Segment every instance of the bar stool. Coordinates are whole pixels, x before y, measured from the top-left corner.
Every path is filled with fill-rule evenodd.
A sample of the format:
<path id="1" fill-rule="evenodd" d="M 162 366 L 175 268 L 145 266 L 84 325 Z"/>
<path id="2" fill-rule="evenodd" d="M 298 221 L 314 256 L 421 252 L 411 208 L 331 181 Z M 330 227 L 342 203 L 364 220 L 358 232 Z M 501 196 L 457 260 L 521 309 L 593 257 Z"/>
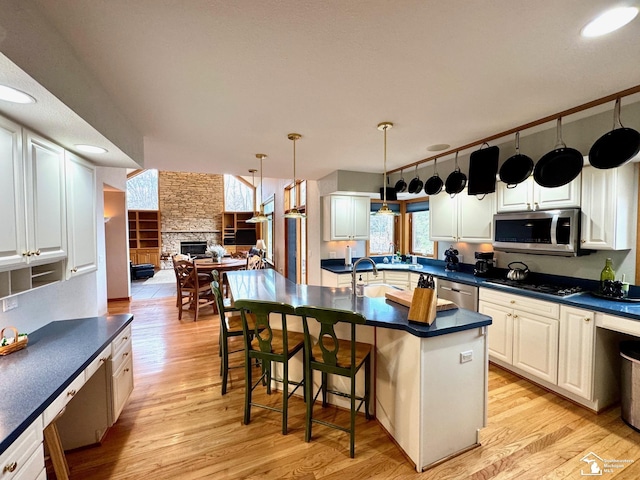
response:
<path id="1" fill-rule="evenodd" d="M 228 374 L 230 368 L 237 368 L 229 366 L 229 354 L 243 351 L 240 349 L 229 351 L 229 338 L 243 336 L 244 332 L 242 324 L 242 317 L 238 309 L 233 306 L 225 304 L 219 281 L 219 272 L 215 270 L 212 272 L 214 279 L 211 283 L 211 288 L 215 297 L 220 319 L 219 342 L 219 346 L 221 361 L 220 375 L 222 376 L 222 386 L 221 395 L 227 394 Z M 252 314 L 247 314 L 248 327 L 252 333 L 255 329 L 255 316 Z"/>
<path id="2" fill-rule="evenodd" d="M 245 353 L 245 403 L 243 424 L 249 424 L 251 417 L 251 407 L 254 406 L 282 413 L 282 433 L 287 434 L 288 401 L 298 388 L 305 385 L 304 372 L 302 381 L 292 381 L 288 379 L 289 367 L 289 360 L 298 352 L 304 349 L 304 335 L 299 332 L 289 331 L 287 327 L 287 315 L 296 315 L 295 308 L 287 304 L 275 302 L 247 300 L 235 300 L 235 307 L 241 310 L 244 331 Z M 251 401 L 253 390 L 261 383 L 266 383 L 267 394 L 271 393 L 271 380 L 282 382 L 283 401 L 281 409 Z M 262 376 L 253 384 L 251 363 L 253 358 L 262 362 Z M 283 367 L 283 379 L 272 378 L 272 362 L 282 363 Z M 274 317 L 280 316 L 282 329 L 271 328 L 272 313 Z M 255 315 L 255 327 L 251 330 L 249 312 Z M 289 384 L 296 386 L 289 394 Z"/>
<path id="3" fill-rule="evenodd" d="M 313 422 L 350 433 L 350 457 L 354 459 L 355 449 L 355 416 L 364 403 L 365 409 L 365 418 L 369 420 L 370 382 L 370 362 L 372 345 L 356 341 L 356 326 L 365 323 L 365 317 L 355 312 L 307 306 L 296 307 L 296 313 L 302 316 L 305 342 L 306 395 L 307 401 L 305 441 L 311 441 Z M 327 394 L 342 396 L 350 399 L 350 427 L 346 428 L 340 425 L 313 418 L 313 404 L 322 391 L 322 406 L 327 407 Z M 350 392 L 348 393 L 328 389 L 328 374 L 337 375 L 350 378 Z M 335 332 L 335 325 L 341 322 L 350 323 L 350 340 L 338 339 Z M 356 395 L 356 374 L 364 364 L 365 391 L 362 397 Z M 314 319 L 321 325 L 318 341 L 312 346 L 313 340 L 309 332 L 309 317 Z M 314 369 L 322 373 L 322 384 L 314 396 L 313 394 L 313 373 Z"/>

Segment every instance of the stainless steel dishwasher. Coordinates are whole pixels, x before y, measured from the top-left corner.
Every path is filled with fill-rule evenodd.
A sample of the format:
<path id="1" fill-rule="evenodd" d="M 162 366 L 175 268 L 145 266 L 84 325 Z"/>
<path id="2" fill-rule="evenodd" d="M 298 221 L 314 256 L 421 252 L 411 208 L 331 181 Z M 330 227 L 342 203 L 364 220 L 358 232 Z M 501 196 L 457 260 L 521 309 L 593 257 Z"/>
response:
<path id="1" fill-rule="evenodd" d="M 478 287 L 450 281 L 437 278 L 437 297 L 454 302 L 459 308 L 467 309 L 476 312 L 478 307 Z"/>

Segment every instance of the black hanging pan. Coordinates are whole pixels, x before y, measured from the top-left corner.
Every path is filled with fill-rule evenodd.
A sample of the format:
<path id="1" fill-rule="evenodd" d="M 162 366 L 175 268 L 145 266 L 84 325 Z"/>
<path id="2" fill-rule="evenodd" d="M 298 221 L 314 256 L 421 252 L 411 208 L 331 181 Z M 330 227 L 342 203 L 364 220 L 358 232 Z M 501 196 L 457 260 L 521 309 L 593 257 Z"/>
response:
<path id="1" fill-rule="evenodd" d="M 406 182 L 403 177 L 403 171 L 401 168 L 401 178 L 396 182 L 395 186 L 395 190 L 397 193 L 401 193 L 405 191 L 407 189 L 407 185 Z"/>
<path id="2" fill-rule="evenodd" d="M 519 146 L 519 132 L 517 132 L 515 138 L 515 143 L 516 153 L 505 161 L 501 167 L 499 173 L 499 177 L 502 182 L 505 183 L 507 188 L 511 189 L 516 187 L 520 183 L 526 180 L 531 174 L 534 168 L 534 163 L 532 159 L 526 155 L 520 153 Z"/>
<path id="3" fill-rule="evenodd" d="M 458 158 L 458 152 L 456 152 L 455 159 L 455 168 L 453 172 L 449 174 L 446 180 L 445 185 L 445 191 L 452 197 L 459 193 L 463 191 L 465 187 L 467 182 L 467 178 L 465 174 L 461 172 L 457 162 Z"/>
<path id="4" fill-rule="evenodd" d="M 423 186 L 423 182 L 420 180 L 418 172 L 418 165 L 416 165 L 415 177 L 410 181 L 408 189 L 408 192 L 412 194 L 417 193 L 418 193 L 422 190 Z"/>
<path id="5" fill-rule="evenodd" d="M 556 146 L 554 150 L 544 155 L 536 164 L 534 170 L 534 180 L 541 186 L 550 188 L 563 186 L 569 183 L 579 175 L 583 166 L 583 155 L 577 150 L 569 147 L 562 141 L 561 118 L 557 119 L 557 139 Z"/>
<path id="6" fill-rule="evenodd" d="M 640 150 L 640 133 L 634 129 L 623 127 L 620 121 L 620 98 L 617 98 L 614 109 L 614 119 L 613 130 L 607 133 L 598 139 L 591 148 L 589 152 L 589 161 L 592 166 L 599 169 L 606 169 L 618 167 L 625 164 L 638 154 Z"/>
<path id="7" fill-rule="evenodd" d="M 425 193 L 430 196 L 439 194 L 443 188 L 443 180 L 439 176 L 437 172 L 437 158 L 434 158 L 434 172 L 433 176 L 428 179 L 425 183 Z"/>
<path id="8" fill-rule="evenodd" d="M 469 195 L 482 195 L 481 200 L 486 194 L 495 192 L 496 177 L 498 170 L 499 150 L 498 146 L 490 146 L 485 142 L 479 149 L 471 153 L 469 167 L 469 176 L 467 188 Z"/>

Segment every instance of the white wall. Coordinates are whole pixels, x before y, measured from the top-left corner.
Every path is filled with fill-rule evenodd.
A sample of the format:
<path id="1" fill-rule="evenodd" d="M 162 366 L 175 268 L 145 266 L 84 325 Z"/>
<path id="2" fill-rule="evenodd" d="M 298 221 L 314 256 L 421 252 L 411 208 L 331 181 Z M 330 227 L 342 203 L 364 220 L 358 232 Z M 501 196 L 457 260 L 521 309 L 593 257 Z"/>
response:
<path id="1" fill-rule="evenodd" d="M 126 192 L 108 190 L 104 190 L 105 216 L 109 216 L 109 221 L 104 225 L 105 229 L 106 288 L 108 300 L 130 298 L 129 250 L 127 241 L 128 237 L 128 227 L 126 201 Z"/>

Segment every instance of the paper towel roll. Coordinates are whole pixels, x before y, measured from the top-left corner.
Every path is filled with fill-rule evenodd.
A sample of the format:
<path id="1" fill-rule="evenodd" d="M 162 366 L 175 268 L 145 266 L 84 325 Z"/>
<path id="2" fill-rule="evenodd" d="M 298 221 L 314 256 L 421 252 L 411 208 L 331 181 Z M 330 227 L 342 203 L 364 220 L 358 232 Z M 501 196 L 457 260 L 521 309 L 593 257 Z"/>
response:
<path id="1" fill-rule="evenodd" d="M 345 255 L 345 265 L 347 266 L 351 266 L 352 264 L 352 253 L 351 248 L 350 246 L 346 246 Z"/>

